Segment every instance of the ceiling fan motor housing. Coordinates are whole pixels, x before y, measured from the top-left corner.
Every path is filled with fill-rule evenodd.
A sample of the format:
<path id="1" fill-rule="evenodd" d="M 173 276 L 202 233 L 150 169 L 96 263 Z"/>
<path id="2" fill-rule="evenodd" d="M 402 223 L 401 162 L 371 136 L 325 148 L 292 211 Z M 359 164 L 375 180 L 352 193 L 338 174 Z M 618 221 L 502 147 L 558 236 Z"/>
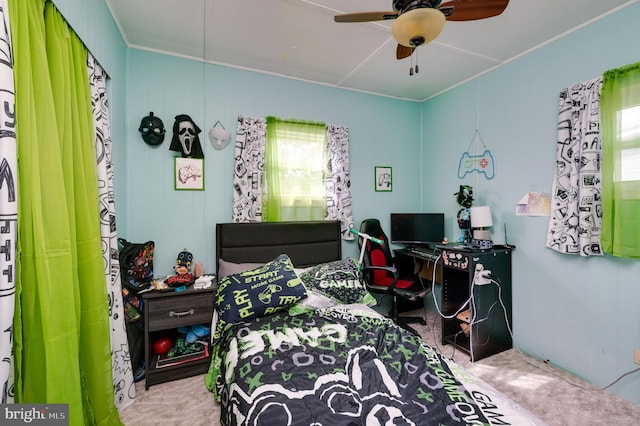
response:
<path id="1" fill-rule="evenodd" d="M 400 44 L 407 47 L 417 47 L 423 44 L 433 41 L 441 32 L 444 27 L 446 20 L 444 14 L 437 9 L 422 7 L 405 12 L 399 15 L 392 25 L 391 30 L 394 39 Z"/>
<path id="2" fill-rule="evenodd" d="M 400 14 L 414 9 L 421 8 L 437 8 L 441 4 L 442 0 L 393 0 L 393 9 Z"/>
<path id="3" fill-rule="evenodd" d="M 440 0 L 392 0 L 393 12 L 366 12 L 341 14 L 334 17 L 335 22 L 364 22 L 394 20 L 391 26 L 391 33 L 398 44 L 396 50 L 396 58 L 400 60 L 410 56 L 416 47 L 429 43 L 439 36 L 444 27 L 446 21 L 471 21 L 493 17 L 501 14 L 509 4 L 509 0 L 451 0 L 444 2 Z"/>

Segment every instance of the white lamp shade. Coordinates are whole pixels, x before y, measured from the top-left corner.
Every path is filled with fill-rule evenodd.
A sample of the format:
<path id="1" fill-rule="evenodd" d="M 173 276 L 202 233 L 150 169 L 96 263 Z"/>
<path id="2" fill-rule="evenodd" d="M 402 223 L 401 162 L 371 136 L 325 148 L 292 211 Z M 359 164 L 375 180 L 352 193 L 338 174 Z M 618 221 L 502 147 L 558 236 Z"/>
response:
<path id="1" fill-rule="evenodd" d="M 393 21 L 391 29 L 392 34 L 396 41 L 400 44 L 407 47 L 414 47 L 431 42 L 440 34 L 445 25 L 446 19 L 443 13 L 436 9 L 430 8 L 419 8 L 404 13 L 400 15 Z"/>
<path id="2" fill-rule="evenodd" d="M 491 211 L 489 206 L 479 206 L 470 208 L 471 224 L 471 228 L 484 228 L 493 226 L 492 222 Z"/>

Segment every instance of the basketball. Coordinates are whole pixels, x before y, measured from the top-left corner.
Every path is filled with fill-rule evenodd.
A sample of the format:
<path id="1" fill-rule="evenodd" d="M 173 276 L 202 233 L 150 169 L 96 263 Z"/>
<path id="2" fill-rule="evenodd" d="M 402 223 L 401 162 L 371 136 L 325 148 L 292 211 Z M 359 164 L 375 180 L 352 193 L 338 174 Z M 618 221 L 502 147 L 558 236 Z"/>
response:
<path id="1" fill-rule="evenodd" d="M 162 355 L 167 354 L 172 347 L 173 345 L 173 341 L 171 338 L 167 337 L 162 337 L 157 339 L 156 339 L 153 344 L 153 348 L 155 353 L 158 355 Z"/>

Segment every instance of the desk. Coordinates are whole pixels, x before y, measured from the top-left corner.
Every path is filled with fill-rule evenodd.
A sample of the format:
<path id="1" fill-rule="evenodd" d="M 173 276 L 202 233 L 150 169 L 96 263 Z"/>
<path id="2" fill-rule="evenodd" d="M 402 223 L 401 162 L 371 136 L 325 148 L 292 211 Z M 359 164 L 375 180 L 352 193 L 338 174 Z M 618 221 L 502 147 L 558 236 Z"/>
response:
<path id="1" fill-rule="evenodd" d="M 472 362 L 508 349 L 512 347 L 512 339 L 510 331 L 512 319 L 511 256 L 514 247 L 510 246 L 478 251 L 469 251 L 452 247 L 442 249 L 442 284 L 441 288 L 442 334 L 442 344 L 451 344 L 470 354 Z M 475 270 L 480 264 L 484 270 L 491 270 L 491 276 L 496 278 L 487 284 L 474 283 Z M 467 301 L 469 302 L 464 309 L 461 309 Z"/>
<path id="2" fill-rule="evenodd" d="M 403 272 L 407 275 L 411 275 L 417 273 L 423 278 L 427 280 L 430 284 L 433 279 L 434 267 L 436 271 L 435 283 L 441 283 L 441 268 L 437 268 L 437 262 L 440 255 L 439 250 L 426 250 L 422 252 L 408 248 L 402 248 L 404 249 L 394 250 L 394 255 L 396 266 L 400 272 Z"/>

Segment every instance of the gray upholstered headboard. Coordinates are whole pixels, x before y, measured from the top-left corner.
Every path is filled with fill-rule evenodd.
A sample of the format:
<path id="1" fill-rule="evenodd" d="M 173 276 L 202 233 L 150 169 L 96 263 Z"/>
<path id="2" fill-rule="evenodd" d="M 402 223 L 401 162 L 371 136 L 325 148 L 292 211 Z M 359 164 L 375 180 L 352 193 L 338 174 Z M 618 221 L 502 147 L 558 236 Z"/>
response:
<path id="1" fill-rule="evenodd" d="M 341 230 L 340 221 L 308 221 L 304 222 L 273 222 L 251 223 L 217 223 L 216 228 L 216 273 L 219 259 L 235 263 L 251 263 L 266 262 L 272 260 L 281 254 L 287 254 L 295 267 L 305 267 L 342 259 Z"/>

